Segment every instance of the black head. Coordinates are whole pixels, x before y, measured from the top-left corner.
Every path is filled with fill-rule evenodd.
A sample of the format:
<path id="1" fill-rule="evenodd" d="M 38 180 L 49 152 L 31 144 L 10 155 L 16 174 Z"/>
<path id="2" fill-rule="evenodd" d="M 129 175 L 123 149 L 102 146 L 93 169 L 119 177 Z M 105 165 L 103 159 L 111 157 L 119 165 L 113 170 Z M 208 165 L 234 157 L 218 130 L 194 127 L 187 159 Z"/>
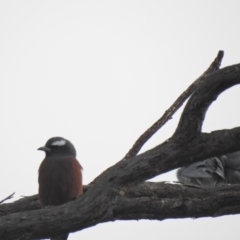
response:
<path id="1" fill-rule="evenodd" d="M 76 157 L 76 152 L 75 148 L 71 142 L 61 137 L 52 137 L 54 138 L 50 138 L 46 143 L 45 146 L 38 148 L 38 150 L 40 150 L 45 151 L 46 155 L 46 157 L 71 157 Z"/>

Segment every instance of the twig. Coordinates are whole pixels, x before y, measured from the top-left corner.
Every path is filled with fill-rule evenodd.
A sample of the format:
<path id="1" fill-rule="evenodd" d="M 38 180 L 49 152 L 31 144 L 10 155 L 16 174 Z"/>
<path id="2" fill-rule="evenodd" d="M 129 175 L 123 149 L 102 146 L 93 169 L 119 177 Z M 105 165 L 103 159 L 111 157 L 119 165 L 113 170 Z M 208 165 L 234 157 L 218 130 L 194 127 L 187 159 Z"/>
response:
<path id="1" fill-rule="evenodd" d="M 16 192 L 13 193 L 4 199 L 0 201 L 0 205 L 1 204 L 5 201 L 11 199 L 15 193 Z"/>
<path id="2" fill-rule="evenodd" d="M 210 73 L 215 71 L 219 69 L 224 55 L 224 51 L 219 51 L 217 56 L 206 71 L 196 80 L 183 92 L 171 106 L 162 116 L 159 120 L 158 120 L 139 137 L 132 147 L 125 156 L 124 159 L 130 158 L 137 155 L 140 150 L 145 143 L 165 124 L 168 120 L 172 118 L 173 114 L 180 108 L 185 101 L 195 90 L 204 80 L 206 76 Z"/>

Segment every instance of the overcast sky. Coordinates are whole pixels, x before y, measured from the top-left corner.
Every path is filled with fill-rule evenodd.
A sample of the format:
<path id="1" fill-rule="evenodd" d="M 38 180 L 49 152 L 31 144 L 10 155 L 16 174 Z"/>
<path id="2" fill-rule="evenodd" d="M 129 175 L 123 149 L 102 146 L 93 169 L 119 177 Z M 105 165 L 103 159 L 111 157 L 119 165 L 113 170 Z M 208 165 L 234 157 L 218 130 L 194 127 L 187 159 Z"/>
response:
<path id="1" fill-rule="evenodd" d="M 149 0 L 141 1 L 108 1 L 94 0 L 90 1 L 70 0 L 66 1 L 56 0 L 22 1 L 0 0 L 0 101 L 1 121 L 0 130 L 1 160 L 0 177 L 1 183 L 0 200 L 16 191 L 15 201 L 22 195 L 26 196 L 36 194 L 38 190 L 37 170 L 45 154 L 36 150 L 52 136 L 61 136 L 71 140 L 78 152 L 78 158 L 84 169 L 83 176 L 83 183 L 88 184 L 104 170 L 114 164 L 123 157 L 138 137 L 154 122 L 159 118 L 172 103 L 209 65 L 217 54 L 218 50 L 225 50 L 222 67 L 240 62 L 240 1 L 235 0 L 221 1 L 153 1 Z M 164 240 L 177 239 L 181 240 L 204 239 L 238 239 L 240 216 L 229 216 L 219 218 L 185 219 L 158 221 L 121 221 L 101 224 L 71 235 L 68 239 L 101 240 L 139 239 Z M 211 107 L 207 113 L 203 128 L 207 132 L 214 130 L 239 126 L 240 122 L 239 106 L 240 98 L 240 87 L 237 86 L 223 93 Z M 143 147 L 142 152 L 155 146 L 170 137 L 177 125 L 181 110 Z M 158 181 L 176 181 L 175 170 L 154 179 Z"/>

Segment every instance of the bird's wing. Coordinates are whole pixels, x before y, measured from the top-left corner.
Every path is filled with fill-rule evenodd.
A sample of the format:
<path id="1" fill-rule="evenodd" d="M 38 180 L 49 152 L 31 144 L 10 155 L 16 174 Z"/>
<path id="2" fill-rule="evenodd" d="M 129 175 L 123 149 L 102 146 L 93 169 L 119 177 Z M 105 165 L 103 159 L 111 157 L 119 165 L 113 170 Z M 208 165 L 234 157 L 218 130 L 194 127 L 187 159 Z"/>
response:
<path id="1" fill-rule="evenodd" d="M 238 152 L 235 152 L 227 154 L 221 156 L 220 159 L 224 159 L 224 161 L 227 169 L 228 168 L 235 170 L 240 170 L 240 151 L 236 151 Z"/>
<path id="2" fill-rule="evenodd" d="M 189 165 L 189 166 L 181 168 L 179 171 L 179 175 L 180 175 L 191 178 L 211 178 L 214 173 L 215 173 L 224 179 L 225 177 L 224 172 L 224 168 L 223 164 L 219 158 L 215 157 L 213 158 L 205 159 L 205 160 L 194 163 Z"/>

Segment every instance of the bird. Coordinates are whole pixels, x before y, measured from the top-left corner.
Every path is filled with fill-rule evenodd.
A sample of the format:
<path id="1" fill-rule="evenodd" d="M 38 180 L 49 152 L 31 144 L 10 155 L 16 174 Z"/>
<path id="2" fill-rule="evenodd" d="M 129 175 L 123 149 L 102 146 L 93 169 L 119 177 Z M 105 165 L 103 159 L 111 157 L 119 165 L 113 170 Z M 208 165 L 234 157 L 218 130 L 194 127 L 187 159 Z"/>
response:
<path id="1" fill-rule="evenodd" d="M 240 150 L 235 152 L 229 153 L 218 157 L 214 157 L 203 160 L 183 167 L 177 170 L 177 177 L 179 181 L 185 184 L 192 184 L 207 188 L 212 187 L 231 184 L 240 184 Z"/>
<path id="2" fill-rule="evenodd" d="M 44 151 L 46 156 L 41 163 L 39 169 L 39 175 L 38 179 L 39 187 L 39 191 L 38 191 L 40 203 L 42 208 L 50 206 L 55 206 L 63 204 L 73 200 L 77 197 L 82 194 L 83 190 L 82 181 L 82 167 L 76 158 L 76 150 L 73 144 L 68 140 L 62 137 L 52 137 L 46 142 L 45 146 L 38 148 L 38 150 Z M 57 236 L 52 236 L 50 240 L 66 240 L 68 237 L 68 233 L 63 235 Z"/>

